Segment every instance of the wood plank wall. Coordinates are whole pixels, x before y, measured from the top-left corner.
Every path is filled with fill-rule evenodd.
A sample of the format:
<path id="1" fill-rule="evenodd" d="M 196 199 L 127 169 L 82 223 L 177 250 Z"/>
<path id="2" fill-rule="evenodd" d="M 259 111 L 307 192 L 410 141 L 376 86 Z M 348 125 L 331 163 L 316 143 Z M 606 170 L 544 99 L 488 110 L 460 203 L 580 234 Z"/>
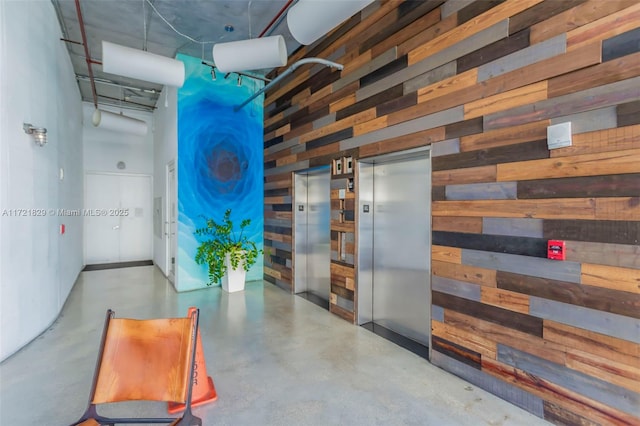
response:
<path id="1" fill-rule="evenodd" d="M 640 424 L 640 3 L 635 0 L 529 0 L 404 1 L 390 0 L 374 3 L 322 39 L 292 55 L 289 64 L 303 57 L 324 57 L 345 65 L 341 72 L 320 66 L 302 66 L 265 99 L 265 246 L 272 248 L 265 260 L 265 279 L 289 292 L 292 288 L 292 173 L 349 156 L 355 159 L 427 145 L 432 148 L 432 297 L 433 363 L 550 421 L 559 424 Z M 347 191 L 351 174 L 340 174 L 332 178 L 332 213 L 331 312 L 353 323 L 357 307 L 355 190 Z M 549 151 L 546 145 L 546 126 L 567 121 L 572 122 L 573 146 Z M 545 259 L 548 239 L 567 240 L 567 261 Z M 347 190 L 342 204 L 338 190 Z"/>

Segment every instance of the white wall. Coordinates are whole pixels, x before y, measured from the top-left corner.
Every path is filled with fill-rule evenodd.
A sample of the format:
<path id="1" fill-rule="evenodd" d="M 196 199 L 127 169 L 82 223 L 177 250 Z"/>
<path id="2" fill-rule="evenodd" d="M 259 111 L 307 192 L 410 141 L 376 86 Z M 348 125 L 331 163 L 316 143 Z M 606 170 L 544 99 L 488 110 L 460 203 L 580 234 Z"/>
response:
<path id="1" fill-rule="evenodd" d="M 127 110 L 122 111 L 124 115 L 147 122 L 149 132 L 144 136 L 140 136 L 106 130 L 93 126 L 92 119 L 94 108 L 93 104 L 84 102 L 83 107 L 84 125 L 83 129 L 84 157 L 84 166 L 85 172 L 100 172 L 142 174 L 152 175 L 154 170 L 153 153 L 153 139 L 152 124 L 153 118 L 151 113 L 139 111 Z M 100 109 L 111 112 L 120 113 L 120 109 L 107 106 L 100 105 Z M 127 167 L 123 170 L 117 169 L 118 161 L 124 161 Z"/>
<path id="2" fill-rule="evenodd" d="M 154 129 L 154 198 L 158 197 L 162 197 L 163 214 L 162 220 L 163 226 L 167 216 L 166 205 L 167 201 L 166 196 L 167 189 L 166 176 L 167 165 L 171 160 L 176 161 L 177 168 L 177 89 L 172 87 L 164 87 L 162 95 L 157 104 L 157 108 L 153 115 Z M 166 237 L 162 231 L 162 238 L 158 238 L 154 236 L 154 263 L 162 270 L 165 275 L 169 275 L 166 260 L 167 253 L 166 246 Z"/>
<path id="3" fill-rule="evenodd" d="M 74 75 L 53 6 L 49 1 L 0 1 L 0 291 L 0 359 L 6 358 L 44 331 L 57 317 L 82 267 L 82 218 L 57 216 L 56 209 L 81 209 L 83 204 L 82 110 L 80 97 Z M 48 144 L 39 148 L 22 129 L 23 121 L 47 128 Z M 59 227 L 64 222 L 67 232 L 60 236 Z M 64 180 L 59 179 L 59 169 L 64 168 Z M 16 212 L 26 216 L 15 216 Z"/>

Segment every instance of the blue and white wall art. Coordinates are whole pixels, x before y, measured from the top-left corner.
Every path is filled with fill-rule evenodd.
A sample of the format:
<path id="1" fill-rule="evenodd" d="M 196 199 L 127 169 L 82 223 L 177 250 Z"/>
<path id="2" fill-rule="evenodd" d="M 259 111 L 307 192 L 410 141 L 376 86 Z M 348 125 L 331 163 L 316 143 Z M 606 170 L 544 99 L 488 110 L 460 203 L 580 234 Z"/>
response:
<path id="1" fill-rule="evenodd" d="M 184 85 L 178 92 L 178 231 L 177 290 L 184 291 L 206 287 L 208 278 L 206 266 L 196 264 L 194 258 L 199 243 L 193 233 L 196 228 L 204 226 L 203 216 L 220 220 L 227 209 L 232 209 L 232 219 L 237 225 L 245 218 L 252 219 L 248 230 L 251 239 L 262 249 L 263 245 L 263 109 L 264 95 L 260 96 L 236 113 L 234 108 L 263 87 L 263 82 L 244 77 L 239 87 L 236 73 L 226 78 L 218 71 L 216 81 L 212 77 L 210 67 L 201 64 L 200 59 L 178 54 L 177 58 L 185 63 L 186 76 Z M 247 274 L 247 281 L 263 279 L 263 259 L 260 255 L 258 261 Z"/>

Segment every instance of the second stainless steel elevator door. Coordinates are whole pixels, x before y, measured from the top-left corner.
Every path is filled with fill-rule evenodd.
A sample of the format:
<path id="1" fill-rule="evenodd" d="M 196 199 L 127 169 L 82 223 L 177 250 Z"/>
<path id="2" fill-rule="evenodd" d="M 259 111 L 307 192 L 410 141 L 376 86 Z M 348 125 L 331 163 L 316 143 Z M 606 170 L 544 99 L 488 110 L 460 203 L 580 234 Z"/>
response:
<path id="1" fill-rule="evenodd" d="M 324 167 L 317 169 L 311 170 L 295 174 L 294 202 L 295 228 L 294 293 L 307 293 L 309 297 L 322 299 L 327 307 L 330 295 L 330 264 L 331 260 L 330 243 L 330 167 Z"/>
<path id="2" fill-rule="evenodd" d="M 427 150 L 410 156 L 383 158 L 359 165 L 359 181 L 361 194 L 359 204 L 360 225 L 359 256 L 359 297 L 363 302 L 359 304 L 359 324 L 371 322 L 427 346 L 430 339 L 430 182 L 430 161 Z"/>

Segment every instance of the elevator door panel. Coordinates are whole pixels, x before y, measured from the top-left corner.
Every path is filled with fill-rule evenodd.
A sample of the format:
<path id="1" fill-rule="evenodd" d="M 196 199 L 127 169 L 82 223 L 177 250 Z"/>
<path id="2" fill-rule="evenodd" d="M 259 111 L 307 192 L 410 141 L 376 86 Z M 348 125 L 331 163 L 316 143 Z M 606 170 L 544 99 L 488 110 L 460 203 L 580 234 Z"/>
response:
<path id="1" fill-rule="evenodd" d="M 428 346 L 430 333 L 429 255 L 430 251 L 430 205 L 429 158 L 421 158 L 376 164 L 373 168 L 373 202 L 374 206 L 373 227 L 373 322 Z"/>
<path id="2" fill-rule="evenodd" d="M 328 167 L 295 175 L 295 216 L 296 220 L 295 231 L 295 293 L 307 292 L 328 302 L 330 295 L 330 264 L 331 260 L 330 243 L 330 171 Z"/>

